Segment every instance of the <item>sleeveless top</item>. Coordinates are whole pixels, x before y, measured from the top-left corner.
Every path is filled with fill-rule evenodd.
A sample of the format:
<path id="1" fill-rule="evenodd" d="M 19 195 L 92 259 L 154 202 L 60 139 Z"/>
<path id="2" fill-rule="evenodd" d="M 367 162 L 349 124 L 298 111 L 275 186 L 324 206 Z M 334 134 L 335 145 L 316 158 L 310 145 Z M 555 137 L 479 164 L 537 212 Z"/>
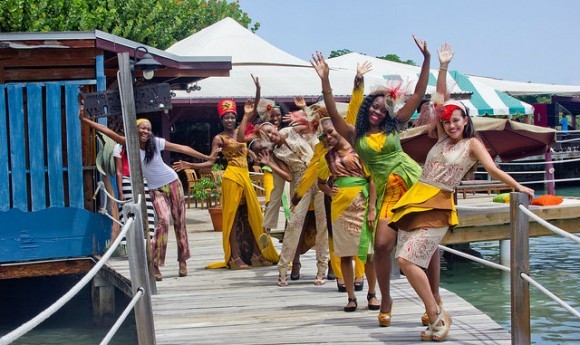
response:
<path id="1" fill-rule="evenodd" d="M 335 179 L 341 177 L 346 177 L 348 176 L 365 178 L 365 175 L 362 163 L 359 156 L 356 153 L 352 147 L 350 147 L 348 154 L 343 157 L 339 156 L 338 152 L 334 150 L 330 150 L 325 156 L 330 172 Z"/>
<path id="2" fill-rule="evenodd" d="M 224 134 L 219 134 L 223 141 L 224 145 L 221 152 L 226 158 L 229 166 L 234 166 L 248 169 L 247 158 L 247 147 L 246 143 L 240 143 L 235 139 L 228 136 Z"/>
<path id="3" fill-rule="evenodd" d="M 462 179 L 469 171 L 477 161 L 472 158 L 469 151 L 471 142 L 475 138 L 464 139 L 454 144 L 447 135 L 435 144 L 429 152 L 427 156 L 422 175 L 420 177 L 420 181 L 444 190 L 453 191 L 455 187 L 459 185 Z"/>
<path id="4" fill-rule="evenodd" d="M 286 143 L 276 147 L 272 150 L 275 156 L 286 164 L 292 174 L 297 174 L 301 177 L 308 165 L 314 153 L 311 144 L 291 127 L 287 127 L 280 130 L 279 132 L 283 137 L 286 133 L 287 135 L 285 139 Z"/>

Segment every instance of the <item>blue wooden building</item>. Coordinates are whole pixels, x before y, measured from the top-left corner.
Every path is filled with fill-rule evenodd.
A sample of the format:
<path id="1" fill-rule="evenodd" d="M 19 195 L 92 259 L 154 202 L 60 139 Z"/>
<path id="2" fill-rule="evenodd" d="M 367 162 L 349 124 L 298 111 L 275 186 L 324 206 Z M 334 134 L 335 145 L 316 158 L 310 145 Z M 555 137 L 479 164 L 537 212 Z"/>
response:
<path id="1" fill-rule="evenodd" d="M 36 275 L 30 270 L 26 273 L 9 270 L 17 263 L 84 257 L 102 253 L 111 233 L 111 221 L 97 212 L 99 202 L 92 199 L 98 176 L 94 166 L 96 151 L 95 139 L 87 128 L 82 129 L 78 117 L 78 94 L 81 87 L 86 91 L 105 91 L 115 87 L 118 67 L 117 54 L 126 51 L 131 57 L 141 44 L 99 31 L 87 32 L 9 33 L 0 33 L 0 279 Z M 150 54 L 166 68 L 157 71 L 152 83 L 166 82 L 174 89 L 186 88 L 187 84 L 209 76 L 228 76 L 231 68 L 231 57 L 181 57 L 146 46 Z M 148 114 L 161 122 L 164 133 L 169 126 L 170 115 L 159 113 Z"/>

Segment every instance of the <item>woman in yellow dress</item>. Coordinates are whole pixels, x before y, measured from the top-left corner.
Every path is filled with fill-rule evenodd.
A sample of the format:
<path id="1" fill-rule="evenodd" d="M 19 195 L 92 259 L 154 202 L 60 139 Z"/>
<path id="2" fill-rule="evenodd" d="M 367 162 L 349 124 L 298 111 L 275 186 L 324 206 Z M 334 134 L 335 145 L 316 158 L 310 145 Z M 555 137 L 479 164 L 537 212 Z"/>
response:
<path id="1" fill-rule="evenodd" d="M 212 148 L 216 149 L 221 148 L 221 153 L 226 157 L 228 164 L 222 178 L 222 213 L 224 261 L 210 264 L 205 268 L 219 268 L 228 267 L 232 269 L 247 269 L 253 266 L 269 266 L 278 262 L 279 256 L 271 240 L 270 236 L 265 233 L 262 225 L 263 217 L 256 193 L 250 179 L 247 161 L 248 150 L 245 140 L 245 126 L 247 120 L 254 111 L 254 101 L 247 101 L 244 107 L 245 114 L 240 127 L 236 130 L 236 103 L 230 99 L 224 99 L 218 103 L 218 111 L 224 130 L 213 139 Z M 178 162 L 179 168 L 187 168 L 187 162 Z M 255 82 L 259 88 L 256 77 Z"/>

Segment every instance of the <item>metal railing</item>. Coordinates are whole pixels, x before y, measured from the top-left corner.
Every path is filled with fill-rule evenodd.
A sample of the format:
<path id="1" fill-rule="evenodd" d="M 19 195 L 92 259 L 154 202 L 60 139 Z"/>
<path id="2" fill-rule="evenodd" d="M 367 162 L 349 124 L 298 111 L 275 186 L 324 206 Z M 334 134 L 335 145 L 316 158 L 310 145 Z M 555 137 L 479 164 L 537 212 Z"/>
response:
<path id="1" fill-rule="evenodd" d="M 100 181 L 93 197 L 95 197 L 101 189 L 105 194 L 105 201 L 107 196 L 120 203 L 126 204 L 123 210 L 130 209 L 131 213 L 125 216 L 126 221 L 120 233 L 100 259 L 90 271 L 76 284 L 66 293 L 46 309 L 27 322 L 0 338 L 0 345 L 8 345 L 25 335 L 43 322 L 63 307 L 68 302 L 73 298 L 92 280 L 114 253 L 124 237 L 136 237 L 131 235 L 136 233 L 138 229 L 136 229 L 141 222 L 140 205 L 142 201 L 140 194 L 136 205 L 130 201 L 121 201 L 116 199 L 108 193 Z M 136 288 L 136 291 L 129 304 L 119 318 L 111 328 L 100 344 L 104 345 L 108 344 L 130 312 L 141 299 L 144 295 L 150 297 L 142 286 Z M 118 223 L 118 221 L 109 215 L 104 207 L 99 211 Z M 155 339 L 153 334 L 153 340 Z"/>
<path id="2" fill-rule="evenodd" d="M 528 209 L 529 203 L 529 196 L 523 193 L 513 192 L 510 195 L 510 218 L 511 222 L 510 243 L 510 267 L 495 263 L 440 245 L 440 249 L 485 265 L 497 269 L 510 273 L 511 297 L 511 322 L 512 344 L 531 344 L 529 284 L 535 287 L 572 314 L 580 319 L 580 313 L 529 276 L 529 221 L 532 219 L 556 234 L 580 243 L 579 237 L 558 228 L 539 217 Z"/>

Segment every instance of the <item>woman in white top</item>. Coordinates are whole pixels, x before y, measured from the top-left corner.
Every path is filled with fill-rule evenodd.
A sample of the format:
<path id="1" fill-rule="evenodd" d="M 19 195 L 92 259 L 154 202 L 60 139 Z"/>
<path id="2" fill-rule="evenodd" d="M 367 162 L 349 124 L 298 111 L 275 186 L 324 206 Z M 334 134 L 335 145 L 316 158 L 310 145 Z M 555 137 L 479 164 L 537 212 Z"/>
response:
<path id="1" fill-rule="evenodd" d="M 152 134 L 150 121 L 146 119 L 138 119 L 137 124 L 143 175 L 147 179 L 157 218 L 157 223 L 155 229 L 155 235 L 151 241 L 155 278 L 158 282 L 163 279 L 159 267 L 164 265 L 168 238 L 168 230 L 170 222 L 170 214 L 173 219 L 175 234 L 178 246 L 179 277 L 187 276 L 186 260 L 190 258 L 190 253 L 187 234 L 185 216 L 185 199 L 182 185 L 176 172 L 162 160 L 161 151 L 166 150 L 185 154 L 205 160 L 215 161 L 218 152 L 212 152 L 211 156 L 205 155 L 187 146 L 169 142 L 162 138 L 157 138 Z M 80 105 L 79 116 L 82 122 L 110 137 L 118 143 L 124 145 L 126 141 L 125 137 L 103 125 L 85 118 L 84 111 L 84 106 Z"/>

